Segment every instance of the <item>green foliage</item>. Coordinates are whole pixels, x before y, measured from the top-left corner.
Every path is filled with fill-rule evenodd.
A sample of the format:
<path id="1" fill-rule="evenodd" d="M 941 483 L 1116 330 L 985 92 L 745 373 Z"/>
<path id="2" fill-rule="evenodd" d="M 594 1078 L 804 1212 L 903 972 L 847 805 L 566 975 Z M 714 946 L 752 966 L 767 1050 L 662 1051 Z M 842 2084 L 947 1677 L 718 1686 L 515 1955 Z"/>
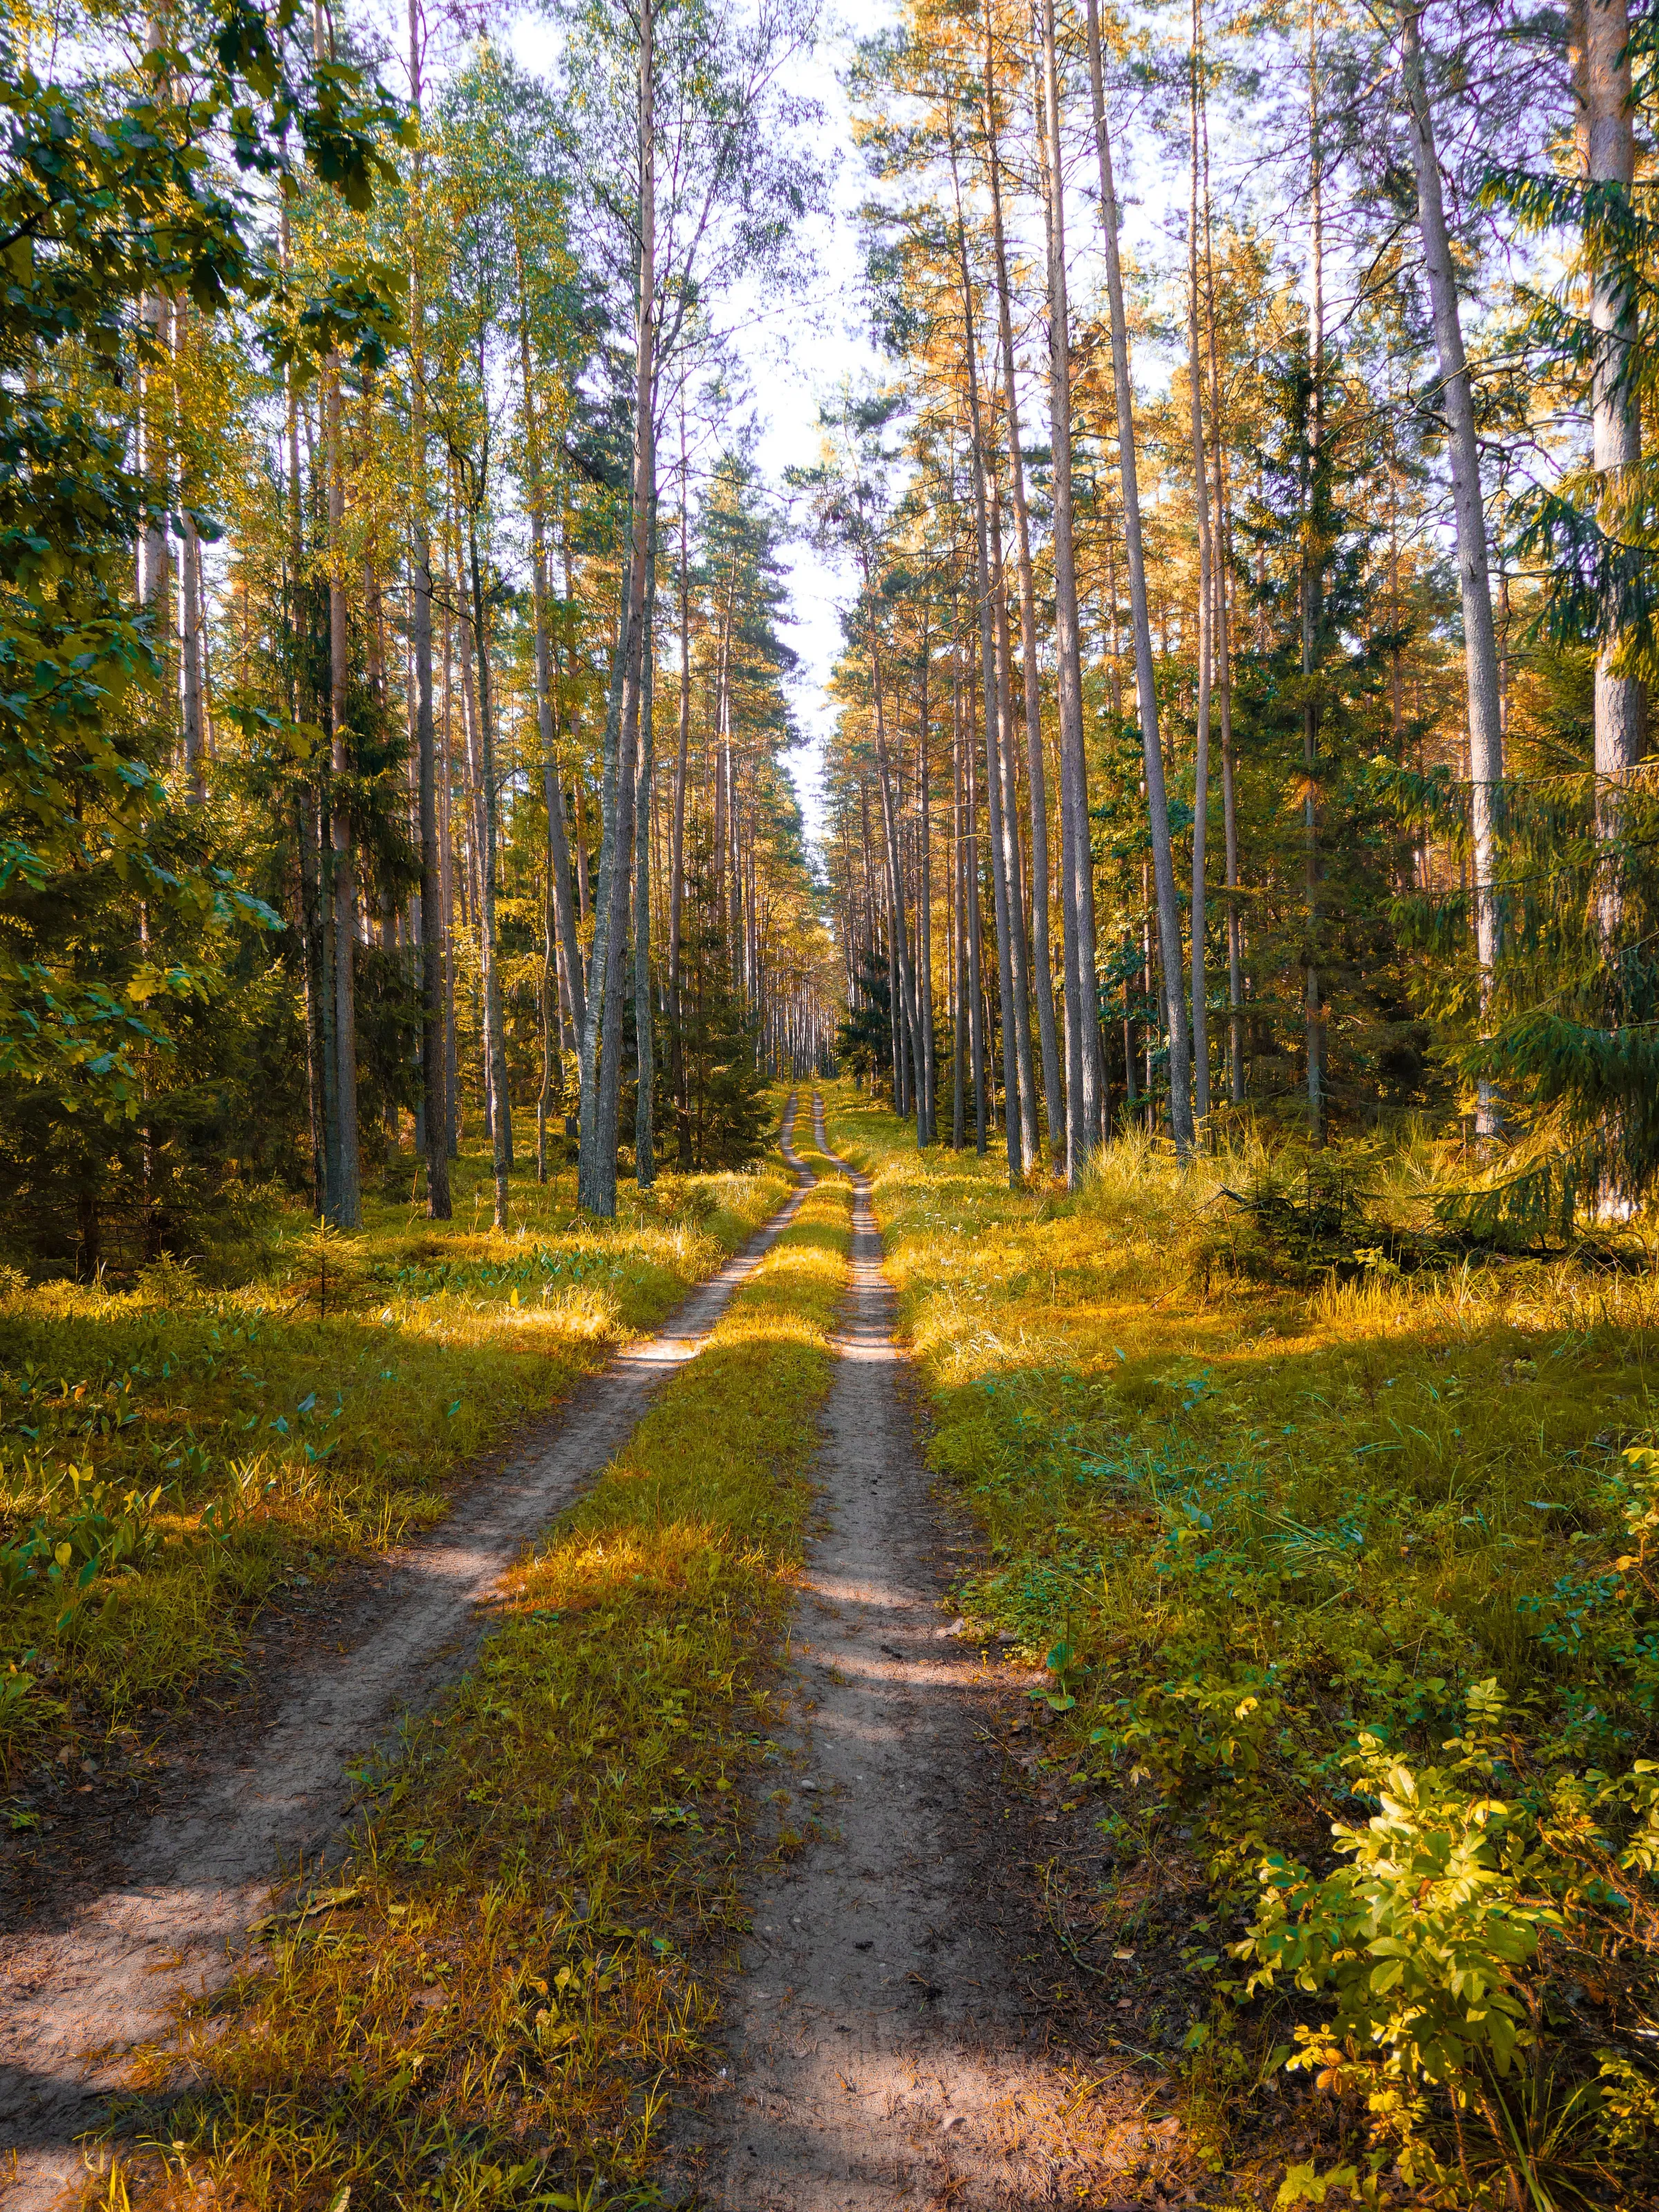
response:
<path id="1" fill-rule="evenodd" d="M 1249 1933 L 1233 1954 L 1251 1964 L 1245 1996 L 1285 1978 L 1333 2004 L 1329 2025 L 1297 2027 L 1297 2066 L 1336 2063 L 1333 2051 L 1353 2050 L 1389 2084 L 1410 2093 L 1425 2079 L 1467 2100 L 1483 2073 L 1505 2076 L 1520 2047 L 1533 2040 L 1532 2015 L 1520 1978 L 1537 1952 L 1540 1929 L 1561 1926 L 1561 1911 L 1538 1893 L 1548 1877 L 1533 1809 L 1499 1796 L 1504 1705 L 1495 1678 L 1470 1688 L 1465 1733 L 1443 1747 L 1458 1754 L 1450 1765 L 1413 1769 L 1369 1732 L 1341 1762 L 1356 1778 L 1356 1793 L 1382 1808 L 1363 1827 L 1338 1822 L 1332 1833 L 1345 1863 L 1322 1879 L 1277 1853 L 1261 1868 L 1262 1900 Z"/>
<path id="2" fill-rule="evenodd" d="M 761 1156 L 770 1122 L 768 1078 L 757 1062 L 757 1026 L 732 978 L 726 935 L 714 896 L 710 855 L 703 849 L 688 857 L 681 948 L 682 994 L 678 1037 L 669 1030 L 656 1055 L 658 1127 L 676 1128 L 680 1167 L 698 1171 L 745 1165 Z"/>
<path id="3" fill-rule="evenodd" d="M 57 1512 L 37 1518 L 15 1542 L 0 1544 L 0 1591 L 11 1597 L 24 1592 L 31 1583 L 44 1582 L 59 1594 L 78 1600 L 99 1575 L 113 1573 L 125 1567 L 135 1573 L 153 1555 L 161 1539 L 155 1516 L 164 1491 L 160 1485 L 145 1494 L 131 1488 L 118 1497 L 108 1485 L 94 1479 L 89 1468 L 68 1468 L 69 1496 Z M 71 1617 L 66 1613 L 56 1624 L 60 1633 Z"/>
<path id="4" fill-rule="evenodd" d="M 134 548 L 166 487 L 144 484 L 125 463 L 124 374 L 159 357 L 137 308 L 146 293 L 185 294 L 206 310 L 266 290 L 245 202 L 225 189 L 208 149 L 227 126 L 240 167 L 288 174 L 283 132 L 296 125 L 312 172 L 360 205 L 386 165 L 374 143 L 397 111 L 353 69 L 299 58 L 293 0 L 270 9 L 229 0 L 200 12 L 197 52 L 157 47 L 136 79 L 118 70 L 49 82 L 0 42 L 0 99 L 10 138 L 0 198 L 6 282 L 0 294 L 0 542 L 7 579 L 0 597 L 0 1076 L 50 1084 L 72 1104 L 90 1099 L 114 1115 L 138 1111 L 141 1053 L 167 1038 L 150 1008 L 201 991 L 222 939 L 235 924 L 274 918 L 210 859 L 178 867 L 156 840 L 166 803 L 157 772 L 164 738 L 155 711 L 155 638 L 126 597 Z M 113 974 L 64 960 L 64 938 L 43 924 L 42 902 L 83 898 L 81 878 L 187 920 L 186 942 L 174 960 L 140 955 Z M 188 100 L 172 96 L 173 71 L 192 85 Z"/>
<path id="5" fill-rule="evenodd" d="M 1414 890 L 1394 900 L 1394 919 L 1404 942 L 1420 956 L 1419 992 L 1447 1060 L 1466 1085 L 1492 1085 L 1505 1112 L 1507 1144 L 1445 1210 L 1447 1222 L 1481 1235 L 1571 1233 L 1575 1218 L 1637 1205 L 1659 1173 L 1659 970 L 1652 955 L 1659 882 L 1653 864 L 1659 797 L 1644 770 L 1632 775 L 1610 810 L 1591 767 L 1591 736 L 1571 656 L 1542 657 L 1535 674 L 1549 711 L 1547 738 L 1511 748 L 1513 774 L 1494 796 L 1498 830 L 1492 878 L 1502 924 L 1499 954 L 1484 988 L 1474 965 L 1466 894 L 1460 889 Z M 1444 775 L 1419 776 L 1378 760 L 1366 772 L 1379 804 L 1416 836 L 1435 839 L 1468 872 L 1474 853 L 1462 795 Z"/>
<path id="6" fill-rule="evenodd" d="M 838 1062 L 858 1076 L 866 1086 L 884 1085 L 890 1090 L 894 1062 L 890 983 L 887 963 L 872 951 L 866 951 L 860 963 L 854 1001 L 836 1032 L 836 1048 Z"/>

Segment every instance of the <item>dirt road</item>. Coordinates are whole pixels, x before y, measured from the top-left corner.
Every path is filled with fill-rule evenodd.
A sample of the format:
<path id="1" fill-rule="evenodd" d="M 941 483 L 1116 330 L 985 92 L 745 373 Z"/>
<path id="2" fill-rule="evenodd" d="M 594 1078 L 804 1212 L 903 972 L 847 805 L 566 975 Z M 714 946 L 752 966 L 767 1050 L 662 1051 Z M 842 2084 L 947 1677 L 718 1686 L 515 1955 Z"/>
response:
<path id="1" fill-rule="evenodd" d="M 853 1283 L 817 1475 L 832 1525 L 812 1553 L 791 1636 L 799 1723 L 786 1747 L 799 1761 L 781 1820 L 808 1838 L 799 1856 L 770 1861 L 754 1901 L 754 1929 L 733 1993 L 724 2083 L 678 2127 L 678 2201 L 744 2212 L 881 2212 L 932 2204 L 981 2209 L 1113 2201 L 1073 2075 L 1043 2055 L 1043 2008 L 1024 1994 L 1032 1936 L 1018 1874 L 1007 1862 L 1015 1832 L 979 1718 L 994 1670 L 957 1639 L 941 1606 L 948 1534 L 919 1455 L 867 1181 L 854 1174 Z"/>

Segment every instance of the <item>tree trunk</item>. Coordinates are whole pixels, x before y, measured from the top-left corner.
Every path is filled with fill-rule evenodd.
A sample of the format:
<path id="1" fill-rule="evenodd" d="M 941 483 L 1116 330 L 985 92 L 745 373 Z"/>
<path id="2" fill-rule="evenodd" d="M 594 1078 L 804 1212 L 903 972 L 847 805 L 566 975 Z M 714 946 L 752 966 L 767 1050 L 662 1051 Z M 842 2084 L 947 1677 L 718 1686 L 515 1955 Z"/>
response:
<path id="1" fill-rule="evenodd" d="M 179 583 L 179 623 L 183 752 L 187 799 L 191 805 L 200 805 L 206 797 L 203 767 L 205 749 L 203 598 L 204 591 L 199 534 L 187 503 L 192 489 L 185 476 L 181 454 L 179 494 L 182 544 Z M 175 356 L 181 367 L 188 340 L 189 307 L 182 299 L 175 308 L 173 319 Z"/>
<path id="2" fill-rule="evenodd" d="M 963 773 L 967 832 L 963 852 L 965 907 L 965 943 L 969 1019 L 970 1068 L 974 1094 L 976 1155 L 984 1158 L 988 1148 L 988 1057 L 985 1030 L 985 1006 L 981 974 L 981 908 L 978 869 L 977 803 L 972 734 L 973 687 L 969 685 L 965 702 L 968 741 L 964 747 Z"/>
<path id="3" fill-rule="evenodd" d="M 325 393 L 330 550 L 331 767 L 335 789 L 331 794 L 332 993 L 337 1177 L 330 1217 L 337 1227 L 356 1230 L 362 1222 L 355 1018 L 354 963 L 356 912 L 356 884 L 348 801 L 343 787 L 351 768 L 348 726 L 349 642 L 343 561 L 344 481 L 341 447 L 339 364 L 337 355 L 330 355 Z"/>
<path id="4" fill-rule="evenodd" d="M 1034 581 L 1022 450 L 1009 278 L 1003 216 L 990 3 L 986 0 L 984 77 L 988 168 L 990 185 L 1011 489 L 1016 520 L 1020 609 L 1021 649 L 1031 842 L 1033 974 L 1035 977 L 1048 1148 L 1056 1158 L 1060 1151 L 1064 1120 L 1051 962 L 1048 838 Z"/>
<path id="5" fill-rule="evenodd" d="M 1185 1159 L 1193 1149 L 1190 1073 L 1177 907 L 1158 710 L 1138 482 L 1127 325 L 1117 233 L 1118 217 L 1104 101 L 1097 0 L 1088 0 L 1088 46 L 1109 295 L 1125 550 L 1128 570 L 1146 799 L 1152 844 L 1162 975 L 1170 1042 L 1170 1124 L 1177 1154 Z M 1043 0 L 1051 17 L 1053 0 Z"/>
<path id="6" fill-rule="evenodd" d="M 1042 100 L 1049 319 L 1051 438 L 1053 445 L 1053 525 L 1061 800 L 1062 903 L 1066 935 L 1067 1181 L 1075 1188 L 1103 1135 L 1097 1036 L 1097 992 L 1091 842 L 1083 738 L 1080 641 L 1074 555 L 1071 471 L 1072 415 L 1063 175 L 1060 152 L 1060 114 L 1054 0 L 1041 0 Z"/>
<path id="7" fill-rule="evenodd" d="M 924 604 L 921 648 L 920 726 L 917 747 L 917 776 L 920 818 L 918 859 L 918 1017 L 921 1026 L 920 1045 L 918 1142 L 929 1146 L 937 1142 L 936 1079 L 933 984 L 932 857 L 929 670 L 931 659 L 931 637 Z"/>
<path id="8" fill-rule="evenodd" d="M 670 840 L 670 872 L 668 912 L 668 1014 L 670 1041 L 670 1086 L 675 1105 L 679 1165 L 689 1168 L 691 1158 L 682 1026 L 682 915 L 684 885 L 684 836 L 691 694 L 690 665 L 689 546 L 690 473 L 684 393 L 680 411 L 681 444 L 678 571 L 679 670 L 676 758 Z"/>
<path id="9" fill-rule="evenodd" d="M 520 364 L 524 396 L 528 502 L 532 531 L 532 577 L 536 694 L 555 918 L 571 991 L 573 1017 L 580 1029 L 585 1012 L 576 913 L 557 760 L 556 720 L 546 612 L 547 578 L 545 496 L 539 420 L 535 404 L 528 306 L 522 250 L 514 239 L 520 294 Z"/>
<path id="10" fill-rule="evenodd" d="M 1637 296 L 1625 253 L 1594 235 L 1600 224 L 1589 224 L 1586 240 L 1591 280 L 1591 319 L 1595 339 L 1591 390 L 1593 467 L 1602 482 L 1600 520 L 1615 544 L 1626 538 L 1632 490 L 1623 478 L 1642 459 L 1640 391 L 1632 370 L 1638 336 Z M 1595 913 L 1605 953 L 1611 962 L 1620 955 L 1625 894 L 1620 848 L 1624 788 L 1644 749 L 1644 698 L 1640 680 L 1620 671 L 1623 619 L 1616 583 L 1606 593 L 1595 670 L 1594 698 L 1595 831 L 1600 856 Z M 1635 162 L 1628 0 L 1575 0 L 1573 29 L 1582 29 L 1582 64 L 1575 72 L 1583 108 L 1578 136 L 1584 179 L 1628 206 L 1635 185 Z"/>
<path id="11" fill-rule="evenodd" d="M 418 816 L 421 851 L 421 1026 L 422 1116 L 427 1176 L 426 1211 L 428 1219 L 453 1218 L 448 1165 L 450 1137 L 445 1042 L 445 942 L 447 919 L 443 894 L 433 687 L 431 534 L 428 514 L 424 370 L 424 307 L 419 241 L 422 218 L 422 150 L 417 136 L 413 161 L 414 238 L 411 245 L 410 325 L 411 505 L 413 549 L 412 599 Z M 410 72 L 418 133 L 422 88 L 418 0 L 409 0 Z"/>
<path id="12" fill-rule="evenodd" d="M 632 751 L 623 757 L 628 719 L 624 703 L 631 677 L 629 657 L 634 648 L 632 527 L 621 571 L 619 616 L 602 739 L 601 818 L 592 934 L 586 964 L 585 1020 L 579 1043 L 579 1204 L 592 1212 L 615 1213 L 615 1154 L 612 1142 L 608 1191 L 604 1162 L 599 1157 L 600 1066 L 614 921 L 625 932 L 631 877 Z M 619 921 L 617 841 L 625 817 L 629 825 L 629 853 L 622 866 Z M 622 952 L 617 951 L 619 992 Z M 627 791 L 626 817 L 622 798 Z"/>
<path id="13" fill-rule="evenodd" d="M 914 1030 L 915 973 L 909 953 L 898 845 L 898 827 L 890 759 L 887 739 L 881 655 L 875 608 L 876 588 L 868 548 L 860 549 L 866 614 L 866 636 L 872 671 L 878 787 L 881 804 L 890 923 L 890 955 L 894 972 L 891 1006 L 896 1073 L 896 1112 L 905 1113 L 909 1085 L 908 1075 L 909 1046 Z"/>
<path id="14" fill-rule="evenodd" d="M 1200 80 L 1203 47 L 1202 0 L 1193 0 L 1190 103 L 1191 179 L 1188 249 L 1188 318 L 1191 430 L 1198 556 L 1198 653 L 1189 956 L 1191 965 L 1192 1046 L 1197 1119 L 1201 1127 L 1211 1112 L 1206 970 L 1206 869 L 1213 628 L 1211 535 L 1206 454 L 1203 419 L 1198 243 L 1200 223 Z"/>
<path id="15" fill-rule="evenodd" d="M 635 793 L 635 744 L 640 727 L 641 659 L 650 650 L 645 634 L 645 608 L 654 498 L 653 349 L 655 293 L 655 216 L 653 0 L 641 0 L 639 16 L 639 268 L 630 536 L 616 653 L 622 692 L 605 732 L 605 813 L 589 995 L 582 1043 L 581 1133 L 577 1195 L 583 1209 L 611 1218 L 617 1211 L 617 1145 L 623 1013 L 623 969 L 632 870 Z"/>
<path id="16" fill-rule="evenodd" d="M 1245 1097 L 1242 988 L 1242 918 L 1239 909 L 1239 852 L 1231 709 L 1231 542 L 1225 465 L 1208 163 L 1207 103 L 1200 107 L 1205 177 L 1204 222 L 1207 333 L 1210 363 L 1216 522 L 1212 548 L 1213 631 L 1217 684 L 1219 697 L 1227 911 L 1230 1098 L 1234 1106 L 1243 1105 Z"/>
<path id="17" fill-rule="evenodd" d="M 971 445 L 970 466 L 974 514 L 988 823 L 994 911 L 1002 1015 L 1006 1145 L 1010 1184 L 1018 1186 L 1031 1160 L 1023 1157 L 1022 1133 L 1024 1123 L 1017 1041 L 1016 989 L 1012 969 L 1011 895 L 1000 742 L 1007 696 L 1006 673 L 1000 665 L 990 541 L 988 460 L 979 390 L 975 318 L 957 164 L 954 133 L 950 149 L 956 197 L 956 236 L 962 295 L 963 341 Z"/>
<path id="18" fill-rule="evenodd" d="M 953 644 L 951 769 L 952 772 L 952 820 L 951 894 L 952 1008 L 952 1150 L 959 1154 L 965 1142 L 965 1060 L 969 1014 L 966 976 L 963 800 L 962 756 L 963 700 L 959 659 Z"/>
<path id="19" fill-rule="evenodd" d="M 443 1075 L 448 1160 L 458 1159 L 462 1127 L 455 1011 L 455 915 L 457 889 L 453 848 L 453 629 L 447 592 L 441 622 L 441 661 L 443 671 L 443 709 L 441 744 L 438 765 L 438 815 L 442 956 Z"/>
<path id="20" fill-rule="evenodd" d="M 1464 631 L 1474 838 L 1475 924 L 1483 1025 L 1498 946 L 1499 917 L 1494 886 L 1496 812 L 1504 772 L 1501 699 L 1477 438 L 1419 28 L 1419 9 L 1413 5 L 1401 14 L 1401 58 L 1417 180 L 1419 212 L 1434 325 L 1457 536 L 1459 578 Z M 1501 1125 L 1500 1106 L 1490 1081 L 1481 1080 L 1477 1127 L 1482 1139 L 1497 1135 Z M 1601 704 L 1598 667 L 1596 706 Z"/>
<path id="21" fill-rule="evenodd" d="M 1019 836 L 1012 687 L 1012 658 L 998 486 L 994 475 L 988 484 L 991 530 L 992 583 L 997 672 L 999 804 L 994 808 L 1006 902 L 1010 995 L 1005 1005 L 1005 1030 L 1012 1014 L 1012 1065 L 1018 1079 L 1010 1094 L 1009 1117 L 1011 1158 L 1013 1151 L 1014 1098 L 1018 1099 L 1019 1173 L 1022 1177 L 1036 1167 L 1041 1156 L 1031 1034 L 1029 951 L 1022 893 L 1022 853 Z"/>
<path id="22" fill-rule="evenodd" d="M 483 819 L 480 876 L 480 937 L 488 1059 L 488 1084 L 492 1106 L 491 1124 L 495 1229 L 504 1232 L 508 1226 L 508 1176 L 512 1164 L 512 1120 L 497 959 L 496 927 L 498 798 L 495 750 L 493 682 L 477 531 L 478 514 L 483 503 L 483 483 L 481 469 L 468 509 L 468 548 L 477 661 L 480 763 Z"/>
<path id="23" fill-rule="evenodd" d="M 1316 1146 L 1323 1144 L 1326 1129 L 1324 1056 L 1325 1018 L 1321 994 L 1318 952 L 1320 870 L 1317 830 L 1320 717 L 1316 683 L 1320 652 L 1325 550 L 1319 537 L 1324 373 L 1322 222 L 1322 150 L 1314 0 L 1309 0 L 1307 22 L 1310 173 L 1311 285 L 1309 418 L 1305 445 L 1300 588 L 1304 703 L 1304 818 L 1307 945 L 1304 957 L 1305 997 L 1306 1085 L 1311 1135 Z"/>
<path id="24" fill-rule="evenodd" d="M 654 767 L 653 715 L 654 665 L 653 641 L 656 580 L 654 500 L 645 601 L 640 691 L 640 726 L 635 810 L 635 881 L 634 929 L 634 1000 L 636 1035 L 637 1087 L 635 1126 L 635 1172 L 638 1187 L 647 1188 L 655 1182 L 653 1127 L 654 1043 L 651 975 L 651 801 Z"/>

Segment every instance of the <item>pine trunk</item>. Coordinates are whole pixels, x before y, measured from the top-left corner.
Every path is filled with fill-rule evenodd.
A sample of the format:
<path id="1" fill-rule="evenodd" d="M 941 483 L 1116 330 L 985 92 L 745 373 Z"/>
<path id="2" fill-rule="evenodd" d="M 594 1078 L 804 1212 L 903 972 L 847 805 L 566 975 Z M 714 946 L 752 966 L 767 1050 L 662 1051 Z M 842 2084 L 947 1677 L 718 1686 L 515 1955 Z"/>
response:
<path id="1" fill-rule="evenodd" d="M 639 264 L 636 317 L 634 442 L 629 553 L 625 563 L 612 695 L 605 734 L 605 812 L 589 995 L 582 1043 L 581 1133 L 577 1195 L 585 1211 L 613 1218 L 617 1209 L 617 1145 L 622 1041 L 623 964 L 633 862 L 635 745 L 640 727 L 642 664 L 650 645 L 645 635 L 647 589 L 654 498 L 655 123 L 654 113 L 653 0 L 641 0 L 639 14 Z"/>
<path id="2" fill-rule="evenodd" d="M 1074 1189 L 1104 1134 L 1100 1085 L 1092 854 L 1082 722 L 1081 647 L 1074 555 L 1071 462 L 1073 434 L 1064 195 L 1060 149 L 1060 112 L 1054 0 L 1041 0 L 1042 132 L 1044 161 L 1050 369 L 1050 424 L 1053 451 L 1053 530 L 1060 745 L 1062 910 L 1066 926 L 1065 979 L 1067 1086 L 1066 1180 Z"/>
<path id="3" fill-rule="evenodd" d="M 332 1023 L 334 1070 L 332 1105 L 336 1176 L 329 1216 L 337 1227 L 356 1230 L 362 1223 L 355 1016 L 354 963 L 357 902 L 355 860 L 345 783 L 352 767 L 348 726 L 349 641 L 343 556 L 344 487 L 338 357 L 330 356 L 325 395 L 330 546 L 329 599 L 331 765 L 334 787 L 330 796 Z"/>
<path id="4" fill-rule="evenodd" d="M 1127 326 L 1117 232 L 1118 216 L 1104 101 L 1097 0 L 1088 0 L 1088 46 L 1109 308 L 1124 539 L 1128 574 L 1146 801 L 1151 836 L 1161 971 L 1169 1037 L 1171 1132 L 1179 1157 L 1188 1158 L 1193 1147 L 1190 1090 L 1191 1069 L 1182 969 L 1180 931 L 1158 719 L 1139 502 Z"/>

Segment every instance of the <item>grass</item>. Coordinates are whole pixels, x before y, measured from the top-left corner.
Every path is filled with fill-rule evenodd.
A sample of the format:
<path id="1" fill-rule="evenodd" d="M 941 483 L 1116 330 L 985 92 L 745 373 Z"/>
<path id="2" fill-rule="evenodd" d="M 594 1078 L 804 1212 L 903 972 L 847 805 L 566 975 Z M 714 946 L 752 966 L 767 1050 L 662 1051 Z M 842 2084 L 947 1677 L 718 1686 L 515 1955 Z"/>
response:
<path id="1" fill-rule="evenodd" d="M 212 1674 L 238 1666 L 248 1618 L 262 1599 L 348 1554 L 380 1549 L 441 1518 L 453 1472 L 519 1422 L 562 1397 L 623 1339 L 653 1328 L 690 1285 L 711 1274 L 780 1202 L 789 1180 L 775 1154 L 756 1173 L 663 1177 L 650 1195 L 625 1190 L 616 1223 L 577 1219 L 568 1171 L 539 1188 L 526 1172 L 514 1176 L 510 1234 L 488 1229 L 489 1161 L 471 1153 L 454 1164 L 454 1221 L 429 1224 L 414 1204 L 368 1197 L 360 1236 L 321 1236 L 301 1210 L 273 1199 L 252 1213 L 236 1246 L 150 1267 L 127 1290 L 60 1281 L 36 1285 L 0 1269 L 0 1776 L 58 1733 L 81 1738 L 121 1727 L 149 1706 L 181 1703 Z"/>
<path id="2" fill-rule="evenodd" d="M 647 2178 L 669 2081 L 696 2062 L 715 2004 L 712 1978 L 739 1929 L 744 1782 L 771 1760 L 772 1674 L 813 1508 L 807 1469 L 834 1364 L 828 1336 L 847 1281 L 850 1234 L 847 1186 L 833 1176 L 817 1185 L 694 1362 L 674 1376 L 624 1451 L 514 1577 L 483 1657 L 384 1767 L 357 1778 L 367 1812 L 354 1856 L 325 1891 L 299 1898 L 269 1929 L 270 1963 L 184 2017 L 184 2090 L 174 2049 L 154 2056 L 155 2100 L 124 2124 L 140 2136 L 94 2192 L 111 2210 L 215 2201 L 299 2212 L 391 2208 L 621 2207 L 652 2202 Z"/>
<path id="3" fill-rule="evenodd" d="M 1659 1367 L 1659 1284 L 1651 1267 L 1607 1272 L 1560 1259 L 1468 1261 L 1404 1274 L 1378 1248 L 1352 1279 L 1267 1279 L 1229 1200 L 1261 1163 L 1218 1158 L 1184 1170 L 1133 1140 L 1113 1146 L 1080 1194 L 1008 1191 L 991 1161 L 917 1152 L 902 1126 L 843 1089 L 830 1100 L 830 1143 L 871 1170 L 903 1319 L 933 1396 L 933 1458 L 982 1518 L 994 1562 L 962 1600 L 1047 1666 L 1048 1770 L 1091 1809 L 1115 1866 L 1099 1898 L 1099 1924 L 1164 1938 L 1172 1968 L 1154 2013 L 1164 2051 L 1187 2069 L 1188 2117 L 1218 2165 L 1234 2166 L 1294 2065 L 1318 2080 L 1356 2191 L 1395 2185 L 1443 2203 L 1650 2203 L 1656 2181 L 1659 1802 L 1659 1461 L 1645 1450 Z"/>

